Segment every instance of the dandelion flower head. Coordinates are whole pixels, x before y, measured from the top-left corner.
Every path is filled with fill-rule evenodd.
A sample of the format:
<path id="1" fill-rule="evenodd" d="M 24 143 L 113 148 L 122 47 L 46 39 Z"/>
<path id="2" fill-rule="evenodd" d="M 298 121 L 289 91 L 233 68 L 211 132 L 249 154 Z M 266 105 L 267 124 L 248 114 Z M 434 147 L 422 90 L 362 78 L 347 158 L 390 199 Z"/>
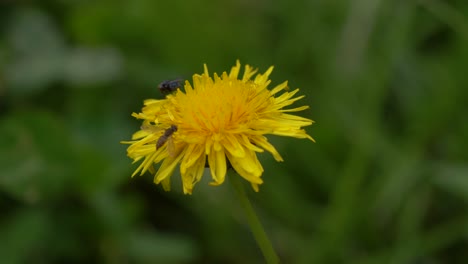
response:
<path id="1" fill-rule="evenodd" d="M 277 161 L 283 161 L 281 156 L 265 135 L 269 134 L 314 140 L 302 127 L 312 125 L 312 120 L 294 115 L 288 113 L 304 110 L 309 106 L 302 106 L 288 109 L 284 109 L 305 96 L 295 96 L 299 90 L 288 91 L 286 81 L 269 90 L 271 67 L 264 74 L 255 74 L 258 72 L 247 64 L 240 78 L 241 65 L 239 60 L 229 73 L 223 72 L 219 77 L 216 73 L 211 78 L 205 64 L 203 74 L 193 74 L 193 82 L 185 81 L 184 92 L 180 89 L 160 100 L 154 99 L 145 100 L 141 112 L 131 114 L 142 121 L 141 129 L 132 135 L 132 141 L 123 141 L 124 144 L 130 144 L 126 153 L 135 162 L 142 161 L 132 176 L 148 171 L 154 175 L 154 182 L 162 185 L 165 190 L 169 190 L 171 176 L 179 164 L 184 194 L 191 194 L 195 184 L 200 181 L 206 167 L 209 167 L 212 180 L 211 185 L 219 185 L 224 182 L 227 170 L 232 168 L 242 177 L 249 182 L 256 192 L 263 181 L 261 177 L 264 170 L 257 157 L 257 152 L 269 151 Z M 157 172 L 153 165 L 162 162 Z"/>

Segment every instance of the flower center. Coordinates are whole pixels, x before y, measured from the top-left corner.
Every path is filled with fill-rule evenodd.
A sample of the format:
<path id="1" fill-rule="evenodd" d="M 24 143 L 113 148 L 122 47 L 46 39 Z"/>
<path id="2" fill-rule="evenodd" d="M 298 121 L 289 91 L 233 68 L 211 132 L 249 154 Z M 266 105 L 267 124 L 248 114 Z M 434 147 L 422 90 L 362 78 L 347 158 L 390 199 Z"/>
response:
<path id="1" fill-rule="evenodd" d="M 236 79 L 232 79 L 226 76 L 221 79 L 216 77 L 214 83 L 207 80 L 203 80 L 206 76 L 202 75 L 202 85 L 195 84 L 195 90 L 186 94 L 184 102 L 180 106 L 180 112 L 184 121 L 194 130 L 205 133 L 207 135 L 212 135 L 215 133 L 227 133 L 232 132 L 245 125 L 253 116 L 254 112 L 250 111 L 249 104 L 249 92 L 252 88 L 253 83 L 246 83 Z"/>

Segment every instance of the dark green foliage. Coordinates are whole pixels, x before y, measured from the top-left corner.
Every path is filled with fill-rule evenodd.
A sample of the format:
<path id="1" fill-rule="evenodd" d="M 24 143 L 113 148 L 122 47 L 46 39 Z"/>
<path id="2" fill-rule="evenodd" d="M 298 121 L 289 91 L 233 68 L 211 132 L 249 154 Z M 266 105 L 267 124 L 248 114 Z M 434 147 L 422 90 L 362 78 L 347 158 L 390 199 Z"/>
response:
<path id="1" fill-rule="evenodd" d="M 273 85 L 288 79 L 291 88 L 299 87 L 306 98 L 296 105 L 308 104 L 312 108 L 300 114 L 317 122 L 306 130 L 318 141 L 314 144 L 305 140 L 269 137 L 286 161 L 278 163 L 268 154 L 259 155 L 266 171 L 259 193 L 249 192 L 265 228 L 284 263 L 466 263 L 468 242 L 468 2 L 435 0 L 403 1 L 358 0 L 354 1 L 173 1 L 50 1 L 1 1 L 0 7 L 0 263 L 262 263 L 261 255 L 251 235 L 228 181 L 220 187 L 209 187 L 207 175 L 196 187 L 192 196 L 182 195 L 178 172 L 173 177 L 173 192 L 166 193 L 152 182 L 151 175 L 129 178 L 136 165 L 132 165 L 120 140 L 128 140 L 141 124 L 129 115 L 140 110 L 144 98 L 163 98 L 157 89 L 158 83 L 166 79 L 191 78 L 192 73 L 201 73 L 205 62 L 212 73 L 227 70 L 239 59 L 264 71 L 273 64 Z"/>

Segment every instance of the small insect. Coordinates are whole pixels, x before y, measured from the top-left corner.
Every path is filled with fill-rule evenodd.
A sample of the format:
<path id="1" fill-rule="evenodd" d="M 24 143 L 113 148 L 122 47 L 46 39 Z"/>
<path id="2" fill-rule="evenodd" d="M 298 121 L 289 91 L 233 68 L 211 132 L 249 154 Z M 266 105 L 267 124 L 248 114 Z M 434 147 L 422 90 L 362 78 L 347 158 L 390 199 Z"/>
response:
<path id="1" fill-rule="evenodd" d="M 162 82 L 158 85 L 158 89 L 159 89 L 161 93 L 166 94 L 174 92 L 179 88 L 182 87 L 184 80 L 182 79 L 176 79 L 174 80 L 166 80 Z"/>
<path id="2" fill-rule="evenodd" d="M 168 146 L 167 147 L 169 154 L 174 153 L 174 143 L 172 139 L 172 135 L 177 131 L 177 127 L 176 125 L 172 125 L 167 129 L 165 130 L 163 134 L 158 140 L 156 144 L 156 149 L 158 149 L 164 145 L 167 141 Z"/>

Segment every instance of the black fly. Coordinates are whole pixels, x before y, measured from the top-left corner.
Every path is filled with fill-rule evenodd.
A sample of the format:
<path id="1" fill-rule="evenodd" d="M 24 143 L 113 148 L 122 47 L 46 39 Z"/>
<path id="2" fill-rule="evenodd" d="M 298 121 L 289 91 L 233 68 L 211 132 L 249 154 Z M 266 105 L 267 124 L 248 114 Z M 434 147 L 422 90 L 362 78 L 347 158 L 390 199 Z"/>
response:
<path id="1" fill-rule="evenodd" d="M 161 93 L 166 94 L 171 93 L 175 91 L 183 85 L 184 81 L 183 79 L 176 79 L 174 80 L 166 80 L 162 82 L 158 85 L 158 89 L 159 89 Z"/>

